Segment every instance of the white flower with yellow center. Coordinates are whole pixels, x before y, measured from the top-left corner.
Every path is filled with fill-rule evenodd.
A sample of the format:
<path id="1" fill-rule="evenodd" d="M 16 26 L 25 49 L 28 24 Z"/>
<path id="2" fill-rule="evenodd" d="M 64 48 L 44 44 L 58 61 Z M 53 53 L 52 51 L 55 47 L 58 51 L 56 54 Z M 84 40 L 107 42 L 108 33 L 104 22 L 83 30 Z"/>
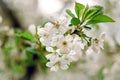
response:
<path id="1" fill-rule="evenodd" d="M 54 21 L 53 24 L 54 25 L 53 28 L 56 32 L 60 34 L 64 34 L 66 31 L 70 29 L 71 28 L 67 25 L 67 21 L 68 21 L 66 17 L 60 17 L 59 19 Z"/>
<path id="2" fill-rule="evenodd" d="M 59 50 L 60 48 L 60 52 L 63 54 L 68 54 L 70 51 L 72 47 L 72 43 L 73 37 L 70 35 L 65 36 L 63 35 L 59 35 L 58 37 L 57 35 L 56 41 L 54 41 L 51 43 L 55 45 L 53 46 L 56 46 Z"/>
<path id="3" fill-rule="evenodd" d="M 58 59 L 60 55 L 61 57 L 60 51 L 59 53 L 59 49 L 55 50 L 51 47 L 46 47 L 46 50 L 49 52 L 51 52 L 51 54 L 47 54 L 46 57 L 48 60 L 53 61 L 57 59 L 57 57 Z"/>
<path id="4" fill-rule="evenodd" d="M 68 61 L 64 60 L 64 59 L 60 57 L 56 59 L 56 60 L 48 62 L 46 65 L 46 66 L 51 68 L 49 69 L 52 71 L 58 71 L 60 69 L 64 70 L 68 69 L 68 65 L 69 65 Z"/>
<path id="5" fill-rule="evenodd" d="M 51 39 L 54 33 L 52 30 L 51 32 L 53 24 L 49 23 L 47 23 L 44 28 L 37 28 L 37 33 L 40 37 L 40 39 L 41 43 L 45 46 L 50 46 Z"/>
<path id="6" fill-rule="evenodd" d="M 87 54 L 96 53 L 100 53 L 103 48 L 104 50 L 103 46 L 105 35 L 105 33 L 101 33 L 101 34 L 98 39 L 94 39 L 92 44 L 88 49 L 86 52 Z"/>
<path id="7" fill-rule="evenodd" d="M 43 29 L 45 28 L 40 28 L 38 34 L 40 35 L 40 39 L 41 43 L 45 46 L 51 46 L 49 45 L 51 40 L 51 36 L 48 32 Z"/>

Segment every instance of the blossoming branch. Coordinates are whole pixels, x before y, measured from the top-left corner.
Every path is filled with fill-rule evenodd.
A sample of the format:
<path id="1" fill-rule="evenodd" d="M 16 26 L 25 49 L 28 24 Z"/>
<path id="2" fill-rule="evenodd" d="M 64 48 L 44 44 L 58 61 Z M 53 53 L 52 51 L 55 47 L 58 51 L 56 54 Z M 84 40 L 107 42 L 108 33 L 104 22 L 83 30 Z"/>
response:
<path id="1" fill-rule="evenodd" d="M 60 17 L 59 19 L 52 22 L 48 22 L 42 27 L 37 27 L 36 33 L 37 33 L 39 41 L 40 41 L 40 45 L 41 45 L 45 46 L 45 48 L 48 53 L 46 56 L 46 57 L 48 60 L 46 66 L 50 67 L 51 72 L 52 71 L 56 71 L 60 69 L 65 70 L 69 68 L 70 63 L 79 60 L 82 56 L 84 54 L 90 54 L 94 52 L 96 53 L 100 53 L 103 48 L 103 44 L 105 35 L 104 33 L 101 33 L 100 37 L 94 38 L 94 36 L 87 36 L 89 35 L 85 33 L 86 29 L 87 31 L 93 28 L 92 25 L 93 24 L 107 22 L 114 22 L 114 20 L 107 16 L 103 14 L 103 8 L 100 6 L 92 6 L 86 5 L 86 6 L 80 3 L 75 2 L 75 7 L 74 9 L 76 14 L 73 14 L 70 9 L 66 10 L 67 14 L 71 17 L 71 20 L 70 20 L 66 17 Z"/>

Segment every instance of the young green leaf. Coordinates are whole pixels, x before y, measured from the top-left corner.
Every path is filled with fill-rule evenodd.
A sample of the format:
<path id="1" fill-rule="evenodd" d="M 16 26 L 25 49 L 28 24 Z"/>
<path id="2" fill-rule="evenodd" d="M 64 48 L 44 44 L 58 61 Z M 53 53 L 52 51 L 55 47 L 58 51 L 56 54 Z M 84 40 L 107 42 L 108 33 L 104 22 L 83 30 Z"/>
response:
<path id="1" fill-rule="evenodd" d="M 71 21 L 72 26 L 73 25 L 77 25 L 80 24 L 80 20 L 77 18 L 72 18 Z"/>
<path id="2" fill-rule="evenodd" d="M 103 8 L 100 6 L 92 6 L 92 8 L 91 6 L 87 12 L 86 17 L 86 19 L 90 19 L 103 13 Z"/>
<path id="3" fill-rule="evenodd" d="M 92 24 L 104 22 L 115 22 L 113 19 L 105 15 L 101 15 L 103 14 L 99 15 L 95 17 L 89 21 L 88 20 L 87 25 Z"/>
<path id="4" fill-rule="evenodd" d="M 26 53 L 31 54 L 37 54 L 37 51 L 32 47 L 27 47 L 26 49 Z"/>
<path id="5" fill-rule="evenodd" d="M 86 6 L 83 10 L 82 15 L 82 21 L 86 21 L 85 20 L 87 14 L 87 10 L 88 12 L 89 6 L 87 4 Z"/>
<path id="6" fill-rule="evenodd" d="M 69 16 L 74 17 L 76 16 L 70 11 L 72 10 L 67 9 L 66 12 Z"/>
<path id="7" fill-rule="evenodd" d="M 82 14 L 82 12 L 85 7 L 84 5 L 76 2 L 75 5 L 75 11 L 78 18 L 80 18 L 80 17 Z"/>
<path id="8" fill-rule="evenodd" d="M 21 33 L 16 36 L 27 40 L 33 41 L 34 40 L 34 36 L 29 32 L 28 31 Z"/>

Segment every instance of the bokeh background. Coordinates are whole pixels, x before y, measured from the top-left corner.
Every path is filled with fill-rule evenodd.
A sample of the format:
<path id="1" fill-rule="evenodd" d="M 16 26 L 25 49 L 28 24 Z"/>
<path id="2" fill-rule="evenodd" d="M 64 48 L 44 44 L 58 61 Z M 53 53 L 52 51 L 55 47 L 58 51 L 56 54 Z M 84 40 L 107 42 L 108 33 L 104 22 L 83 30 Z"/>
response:
<path id="1" fill-rule="evenodd" d="M 119 10 L 120 5 L 120 1 L 118 0 L 0 0 L 0 80 L 120 80 L 120 8 Z M 32 55 L 32 60 L 29 54 L 29 56 L 28 57 L 25 47 L 31 45 L 35 45 L 31 43 L 26 41 L 22 41 L 22 42 L 15 37 L 15 32 L 18 31 L 24 31 L 28 30 L 32 32 L 33 29 L 29 28 L 40 25 L 39 26 L 43 23 L 48 21 L 52 21 L 53 17 L 57 17 L 63 15 L 67 15 L 65 11 L 66 9 L 70 9 L 73 11 L 75 1 L 85 4 L 94 5 L 100 5 L 104 7 L 104 13 L 108 15 L 113 18 L 116 22 L 112 23 L 102 23 L 95 26 L 96 29 L 94 30 L 93 34 L 100 32 L 106 32 L 107 36 L 106 36 L 104 48 L 105 48 L 101 54 L 95 54 L 95 53 L 84 56 L 78 61 L 74 63 L 71 64 L 70 69 L 69 69 L 65 71 L 52 72 L 47 69 L 46 71 L 46 67 L 44 63 L 45 60 L 41 63 L 42 62 L 37 59 L 39 59 L 36 55 Z M 44 59 L 43 57 L 40 57 L 40 60 Z M 27 58 L 30 57 L 30 59 Z"/>

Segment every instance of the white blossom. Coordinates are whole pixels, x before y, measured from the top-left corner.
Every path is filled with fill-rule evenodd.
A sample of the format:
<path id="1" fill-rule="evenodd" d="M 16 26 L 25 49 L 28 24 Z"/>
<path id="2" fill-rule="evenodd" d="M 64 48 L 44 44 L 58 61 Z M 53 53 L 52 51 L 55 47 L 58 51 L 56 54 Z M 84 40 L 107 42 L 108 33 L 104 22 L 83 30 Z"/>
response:
<path id="1" fill-rule="evenodd" d="M 83 53 L 87 46 L 86 46 L 87 44 L 86 37 L 82 36 L 79 34 L 81 32 L 74 33 L 74 32 L 76 29 L 76 27 L 69 27 L 67 23 L 67 19 L 64 17 L 63 17 L 59 19 L 54 21 L 55 22 L 50 22 L 46 23 L 44 27 L 41 27 L 37 29 L 37 33 L 39 36 L 41 44 L 45 46 L 47 52 L 48 50 L 49 54 L 46 55 L 46 57 L 49 61 L 46 65 L 48 68 L 49 66 L 51 71 L 56 71 L 60 69 L 66 70 L 70 64 L 71 62 L 76 61 L 77 61 L 82 57 Z M 87 47 L 89 48 L 85 51 L 86 53 L 87 54 L 96 53 L 100 53 L 101 49 L 103 49 L 103 45 L 104 37 L 105 34 L 102 33 L 98 39 L 96 38 L 92 38 L 92 42 L 90 47 Z M 71 31 L 71 33 L 67 33 L 66 35 L 67 30 L 69 32 L 70 29 Z M 82 29 L 82 32 L 84 32 L 84 29 Z"/>
<path id="2" fill-rule="evenodd" d="M 106 33 L 101 33 L 101 34 L 98 39 L 94 39 L 92 44 L 88 49 L 86 52 L 87 54 L 96 53 L 100 53 L 103 48 L 104 50 L 103 46 L 105 45 L 103 45 L 105 34 Z"/>
<path id="3" fill-rule="evenodd" d="M 37 29 L 37 33 L 40 37 L 40 39 L 41 43 L 45 46 L 50 46 L 51 39 L 53 35 L 53 31 L 51 31 L 53 25 L 51 23 L 47 23 L 45 27 L 43 28 L 39 28 Z"/>
<path id="4" fill-rule="evenodd" d="M 90 47 L 86 50 L 86 54 L 88 55 L 92 55 L 91 54 L 95 53 L 93 49 L 92 50 L 92 46 Z"/>
<path id="5" fill-rule="evenodd" d="M 34 36 L 36 33 L 36 26 L 33 24 L 31 24 L 28 28 L 28 29 Z"/>
<path id="6" fill-rule="evenodd" d="M 51 61 L 53 61 L 57 59 L 57 57 L 58 59 L 60 55 L 61 55 L 59 51 L 59 49 L 55 50 L 51 47 L 46 47 L 46 49 L 48 52 L 52 52 L 51 54 L 45 55 L 47 56 L 45 57 Z"/>
<path id="7" fill-rule="evenodd" d="M 68 62 L 62 58 L 57 58 L 56 60 L 48 62 L 46 65 L 46 66 L 50 67 L 51 72 L 52 71 L 56 71 L 60 69 L 64 70 L 68 69 Z"/>
<path id="8" fill-rule="evenodd" d="M 60 52 L 64 54 L 69 53 L 72 47 L 72 41 L 73 39 L 71 35 L 63 36 L 65 35 L 59 35 L 55 46 L 60 49 Z"/>
<path id="9" fill-rule="evenodd" d="M 56 18 L 53 23 L 54 25 L 55 30 L 56 29 L 59 34 L 63 34 L 70 29 L 71 29 L 68 25 L 68 21 L 67 17 L 63 16 L 58 19 Z"/>
<path id="10" fill-rule="evenodd" d="M 82 42 L 79 36 L 75 35 L 75 37 L 72 44 L 72 50 L 74 50 L 70 52 L 74 53 L 75 53 L 75 54 L 71 56 L 73 61 L 77 61 L 82 55 L 83 52 L 82 51 L 84 48 L 85 44 L 83 43 Z"/>
<path id="11" fill-rule="evenodd" d="M 65 60 L 69 62 L 69 63 L 73 61 L 77 61 L 78 60 L 78 56 L 76 52 L 72 50 L 71 50 L 69 54 L 65 54 L 62 56 Z M 79 53 L 78 52 L 78 54 L 79 54 Z M 77 56 L 76 57 L 76 55 L 77 55 Z"/>

